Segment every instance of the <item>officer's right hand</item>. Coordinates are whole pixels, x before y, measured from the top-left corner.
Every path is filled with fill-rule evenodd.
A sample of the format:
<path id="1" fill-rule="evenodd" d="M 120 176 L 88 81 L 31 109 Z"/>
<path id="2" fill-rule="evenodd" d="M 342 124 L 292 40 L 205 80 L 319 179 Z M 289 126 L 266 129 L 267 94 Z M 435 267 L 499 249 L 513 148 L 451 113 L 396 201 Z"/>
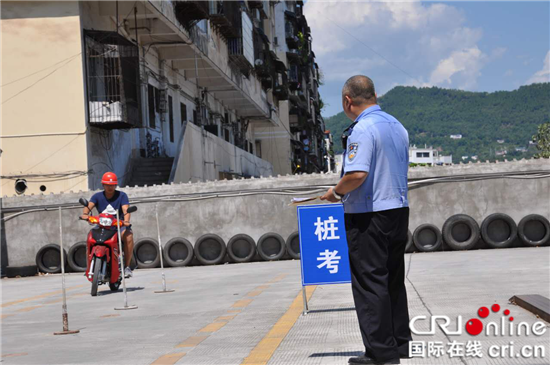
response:
<path id="1" fill-rule="evenodd" d="M 84 215 L 84 214 L 80 216 L 81 221 L 82 220 L 86 220 L 87 221 L 89 217 L 88 215 Z"/>

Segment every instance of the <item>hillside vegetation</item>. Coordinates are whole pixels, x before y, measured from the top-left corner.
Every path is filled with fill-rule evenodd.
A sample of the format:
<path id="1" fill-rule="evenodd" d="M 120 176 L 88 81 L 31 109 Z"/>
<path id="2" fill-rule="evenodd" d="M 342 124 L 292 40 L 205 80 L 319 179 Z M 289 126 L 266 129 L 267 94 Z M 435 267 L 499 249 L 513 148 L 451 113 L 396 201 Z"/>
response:
<path id="1" fill-rule="evenodd" d="M 539 125 L 550 120 L 550 83 L 525 85 L 514 91 L 484 92 L 470 92 L 437 88 L 395 87 L 378 100 L 383 110 L 395 116 L 408 130 L 411 144 L 432 146 L 440 150 L 444 155 L 452 154 L 454 164 L 462 160 L 462 156 L 472 156 L 477 155 L 479 160 L 512 159 L 532 156 L 537 150 L 529 144 Z M 342 131 L 351 123 L 343 112 L 329 118 L 325 118 L 326 126 L 335 138 L 335 151 L 342 152 L 339 141 Z M 450 139 L 451 134 L 462 134 L 462 139 Z M 522 147 L 527 148 L 526 152 L 515 150 Z M 502 155 L 503 151 L 507 151 L 506 156 Z"/>

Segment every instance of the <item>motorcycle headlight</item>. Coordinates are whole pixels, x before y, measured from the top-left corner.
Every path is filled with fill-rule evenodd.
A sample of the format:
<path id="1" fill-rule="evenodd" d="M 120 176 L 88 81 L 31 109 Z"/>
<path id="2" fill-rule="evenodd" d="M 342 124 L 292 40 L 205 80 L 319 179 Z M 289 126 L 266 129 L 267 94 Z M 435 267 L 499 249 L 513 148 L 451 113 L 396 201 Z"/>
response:
<path id="1" fill-rule="evenodd" d="M 113 221 L 112 220 L 111 218 L 104 217 L 100 217 L 99 220 L 99 224 L 102 226 L 111 226 Z"/>

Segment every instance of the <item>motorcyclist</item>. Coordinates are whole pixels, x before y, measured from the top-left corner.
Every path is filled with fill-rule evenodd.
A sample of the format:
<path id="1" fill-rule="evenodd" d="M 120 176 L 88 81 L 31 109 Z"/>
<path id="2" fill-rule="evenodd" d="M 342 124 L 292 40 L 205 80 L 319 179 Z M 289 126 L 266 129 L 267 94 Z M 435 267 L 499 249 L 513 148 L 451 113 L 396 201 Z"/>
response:
<path id="1" fill-rule="evenodd" d="M 94 194 L 89 201 L 88 207 L 84 207 L 81 218 L 87 220 L 92 209 L 96 206 L 99 213 L 104 213 L 116 216 L 117 208 L 119 211 L 119 216 L 123 223 L 121 230 L 121 236 L 123 244 L 124 260 L 124 274 L 126 278 L 132 277 L 133 273 L 130 264 L 132 259 L 134 244 L 133 233 L 131 229 L 130 218 L 131 214 L 126 212 L 129 207 L 129 200 L 127 194 L 116 189 L 118 183 L 117 176 L 112 172 L 106 172 L 103 176 L 101 182 L 105 191 Z"/>

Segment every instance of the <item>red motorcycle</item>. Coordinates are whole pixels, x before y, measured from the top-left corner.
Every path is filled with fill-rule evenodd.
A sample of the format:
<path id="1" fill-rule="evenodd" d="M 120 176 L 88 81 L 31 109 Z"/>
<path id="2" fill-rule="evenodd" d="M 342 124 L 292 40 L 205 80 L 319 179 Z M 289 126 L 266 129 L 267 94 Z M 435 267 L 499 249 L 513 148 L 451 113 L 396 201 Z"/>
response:
<path id="1" fill-rule="evenodd" d="M 108 283 L 111 291 L 118 291 L 122 278 L 120 270 L 120 262 L 123 258 L 119 251 L 119 246 L 118 227 L 123 226 L 123 222 L 119 220 L 115 216 L 108 214 L 102 213 L 97 216 L 89 216 L 87 222 L 92 225 L 96 226 L 90 230 L 87 239 L 87 267 L 85 275 L 92 284 L 91 291 L 92 296 L 97 296 L 98 285 Z M 79 201 L 82 206 L 88 207 L 88 201 L 82 197 Z M 137 206 L 132 206 L 127 209 L 128 214 L 137 211 Z"/>

